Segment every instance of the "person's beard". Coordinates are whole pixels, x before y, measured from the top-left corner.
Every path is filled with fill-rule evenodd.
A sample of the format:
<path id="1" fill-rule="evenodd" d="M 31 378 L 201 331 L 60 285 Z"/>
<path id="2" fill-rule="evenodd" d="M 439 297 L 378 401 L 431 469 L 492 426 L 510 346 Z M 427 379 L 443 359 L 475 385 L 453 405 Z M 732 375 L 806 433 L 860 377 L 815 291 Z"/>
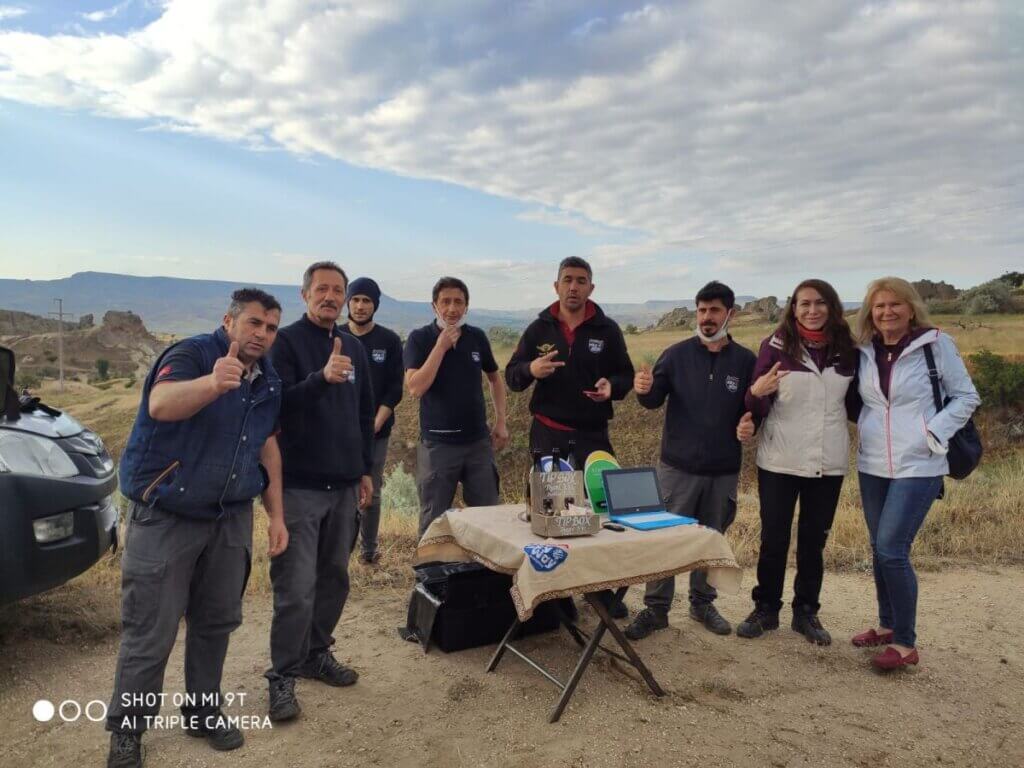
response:
<path id="1" fill-rule="evenodd" d="M 349 316 L 349 320 L 354 323 L 359 327 L 363 327 L 374 321 L 373 320 L 376 313 L 371 313 L 367 319 L 362 321 L 356 319 L 350 312 Z"/>
<path id="2" fill-rule="evenodd" d="M 698 325 L 697 328 L 697 333 L 702 341 L 706 343 L 714 343 L 723 339 L 728 335 L 728 331 L 729 319 L 726 319 L 715 333 L 708 335 L 705 334 L 702 327 Z"/>

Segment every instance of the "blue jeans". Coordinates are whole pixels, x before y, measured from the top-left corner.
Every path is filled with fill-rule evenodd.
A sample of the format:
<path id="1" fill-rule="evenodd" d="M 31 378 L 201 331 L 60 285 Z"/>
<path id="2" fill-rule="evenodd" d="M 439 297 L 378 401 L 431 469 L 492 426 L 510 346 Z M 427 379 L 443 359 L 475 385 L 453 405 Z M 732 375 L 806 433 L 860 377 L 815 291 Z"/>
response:
<path id="1" fill-rule="evenodd" d="M 860 494 L 873 552 L 873 568 L 879 611 L 879 626 L 894 630 L 894 643 L 913 648 L 916 642 L 917 579 L 909 558 L 912 543 L 941 487 L 942 477 L 888 479 L 859 472 Z"/>

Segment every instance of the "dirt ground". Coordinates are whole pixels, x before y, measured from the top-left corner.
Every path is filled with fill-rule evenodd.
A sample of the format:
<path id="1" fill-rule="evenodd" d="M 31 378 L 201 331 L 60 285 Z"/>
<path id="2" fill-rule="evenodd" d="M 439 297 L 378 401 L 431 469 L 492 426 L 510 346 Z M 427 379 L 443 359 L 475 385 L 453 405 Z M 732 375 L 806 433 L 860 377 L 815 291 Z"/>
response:
<path id="1" fill-rule="evenodd" d="M 363 589 L 352 598 L 338 631 L 338 653 L 363 674 L 355 688 L 336 689 L 300 680 L 303 719 L 268 730 L 247 730 L 243 749 L 221 754 L 178 731 L 150 731 L 145 740 L 148 766 L 407 766 L 411 768 L 542 765 L 607 766 L 1024 766 L 1024 612 L 1020 608 L 1024 569 L 1004 568 L 922 573 L 919 633 L 923 665 L 907 673 L 884 676 L 868 670 L 870 652 L 853 649 L 847 639 L 873 616 L 873 588 L 867 573 L 827 574 L 821 617 L 837 641 L 831 648 L 815 648 L 789 629 L 787 608 L 782 629 L 756 641 L 713 636 L 689 619 L 678 599 L 668 628 L 637 645 L 668 695 L 659 699 L 602 657 L 591 666 L 560 723 L 546 724 L 556 689 L 514 657 L 507 656 L 495 674 L 483 672 L 492 647 L 447 655 L 401 641 L 394 630 L 404 619 L 404 593 Z M 37 722 L 30 713 L 36 699 L 108 700 L 117 645 L 116 612 L 109 600 L 71 593 L 78 611 L 96 614 L 84 628 L 43 618 L 59 600 L 41 608 L 30 601 L 0 616 L 0 700 L 0 767 L 104 765 L 108 735 L 94 722 Z M 224 678 L 224 691 L 248 694 L 244 706 L 231 706 L 230 713 L 263 716 L 268 701 L 261 673 L 268 660 L 269 596 L 248 597 L 245 624 L 233 637 Z M 549 634 L 523 641 L 529 650 L 567 677 L 574 647 L 566 635 Z M 181 641 L 168 667 L 165 692 L 183 691 Z M 746 595 L 721 597 L 722 612 L 736 623 L 749 610 Z M 632 611 L 640 604 L 641 591 L 633 588 L 626 599 Z"/>

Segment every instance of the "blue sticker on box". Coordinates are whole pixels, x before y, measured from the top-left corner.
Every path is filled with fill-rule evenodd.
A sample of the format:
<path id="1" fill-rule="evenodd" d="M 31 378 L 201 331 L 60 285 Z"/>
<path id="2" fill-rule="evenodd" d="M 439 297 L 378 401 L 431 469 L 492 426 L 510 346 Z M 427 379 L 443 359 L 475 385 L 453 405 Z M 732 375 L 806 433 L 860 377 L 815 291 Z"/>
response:
<path id="1" fill-rule="evenodd" d="M 534 570 L 544 572 L 548 572 L 553 570 L 563 563 L 568 557 L 568 552 L 565 548 L 549 545 L 532 544 L 524 546 L 524 551 L 528 557 Z"/>

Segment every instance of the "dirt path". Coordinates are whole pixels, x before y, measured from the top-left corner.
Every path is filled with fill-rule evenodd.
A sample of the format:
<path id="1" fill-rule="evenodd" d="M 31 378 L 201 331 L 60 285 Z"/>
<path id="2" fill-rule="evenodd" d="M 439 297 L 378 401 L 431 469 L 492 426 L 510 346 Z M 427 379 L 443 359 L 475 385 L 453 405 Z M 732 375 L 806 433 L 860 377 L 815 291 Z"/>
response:
<path id="1" fill-rule="evenodd" d="M 827 575 L 822 619 L 838 640 L 832 648 L 816 649 L 788 629 L 788 610 L 783 629 L 755 642 L 711 635 L 689 620 L 678 602 L 669 628 L 638 645 L 668 695 L 659 701 L 600 658 L 591 667 L 560 724 L 545 723 L 556 690 L 515 658 L 507 658 L 495 675 L 483 671 L 489 647 L 447 656 L 399 640 L 394 628 L 404 620 L 404 595 L 395 591 L 355 594 L 339 630 L 339 652 L 364 675 L 356 687 L 339 691 L 302 680 L 299 687 L 304 719 L 272 730 L 249 730 L 242 750 L 222 755 L 175 730 L 147 734 L 147 766 L 406 766 L 410 768 L 543 765 L 598 766 L 935 766 L 1024 766 L 1024 613 L 1021 608 L 1024 569 L 991 569 L 921 574 L 920 640 L 924 665 L 909 673 L 885 677 L 867 670 L 868 652 L 854 649 L 846 641 L 873 613 L 872 585 L 867 574 Z M 36 723 L 30 712 L 36 699 L 108 700 L 117 641 L 111 616 L 97 616 L 90 639 L 54 643 L 32 628 L 31 606 L 18 615 L 0 650 L 0 766 L 84 766 L 104 764 L 108 737 L 96 723 Z M 249 695 L 236 714 L 264 715 L 267 691 L 260 674 L 267 661 L 269 597 L 253 595 L 247 602 L 246 624 L 234 635 L 225 673 L 225 690 Z M 548 635 L 527 642 L 548 665 L 568 671 L 568 637 Z M 181 642 L 168 667 L 165 691 L 182 691 Z M 736 622 L 749 610 L 745 596 L 721 599 L 723 613 Z M 640 603 L 640 592 L 634 588 L 626 599 L 632 610 Z"/>

